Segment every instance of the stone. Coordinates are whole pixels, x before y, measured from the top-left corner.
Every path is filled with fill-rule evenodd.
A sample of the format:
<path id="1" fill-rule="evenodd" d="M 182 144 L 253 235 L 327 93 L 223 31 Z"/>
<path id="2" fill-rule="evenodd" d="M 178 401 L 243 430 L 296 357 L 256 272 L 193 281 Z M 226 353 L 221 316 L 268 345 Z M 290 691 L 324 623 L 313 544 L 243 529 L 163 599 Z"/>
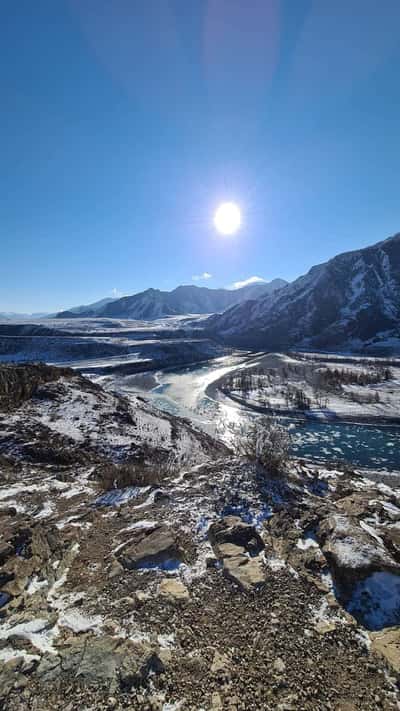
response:
<path id="1" fill-rule="evenodd" d="M 213 661 L 211 667 L 211 673 L 217 677 L 228 678 L 230 675 L 230 660 L 225 654 L 221 654 L 217 649 L 214 654 Z"/>
<path id="2" fill-rule="evenodd" d="M 219 547 L 224 544 L 233 544 L 252 554 L 258 553 L 265 547 L 261 537 L 258 533 L 254 526 L 244 523 L 239 517 L 231 516 L 227 516 L 212 524 L 209 529 L 209 538 L 217 556 L 221 558 L 224 556 L 218 554 Z"/>
<path id="3" fill-rule="evenodd" d="M 212 711 L 219 711 L 223 709 L 222 700 L 220 695 L 217 691 L 212 694 L 211 701 L 211 707 Z"/>
<path id="4" fill-rule="evenodd" d="M 370 632 L 371 644 L 372 650 L 382 658 L 383 658 L 396 674 L 400 674 L 400 627 L 393 627 L 391 628 L 387 628 L 377 632 Z"/>
<path id="5" fill-rule="evenodd" d="M 109 573 L 108 574 L 110 578 L 115 578 L 119 577 L 124 573 L 124 569 L 122 565 L 115 559 L 114 559 L 111 564 L 109 569 Z"/>
<path id="6" fill-rule="evenodd" d="M 283 674 L 286 670 L 286 666 L 282 658 L 278 657 L 274 662 L 273 666 L 274 670 L 275 671 L 279 674 Z"/>
<path id="7" fill-rule="evenodd" d="M 169 560 L 182 560 L 182 553 L 177 544 L 172 530 L 167 526 L 162 524 L 152 529 L 142 531 L 140 535 L 131 540 L 133 541 L 125 547 L 118 556 L 119 561 L 125 568 L 132 569 L 159 564 Z"/>
<path id="8" fill-rule="evenodd" d="M 315 628 L 318 633 L 322 635 L 332 632 L 336 630 L 336 625 L 334 622 L 325 620 L 320 620 L 315 624 Z"/>
<path id="9" fill-rule="evenodd" d="M 134 598 L 137 605 L 139 607 L 152 598 L 150 597 L 152 597 L 150 593 L 145 591 L 137 590 L 134 594 Z"/>
<path id="10" fill-rule="evenodd" d="M 57 647 L 58 654 L 45 654 L 42 658 L 36 672 L 39 677 L 48 682 L 56 679 L 60 674 L 64 672 L 77 677 L 81 677 L 89 683 L 106 682 L 110 684 L 110 689 L 116 689 L 120 682 L 125 689 L 142 684 L 147 678 L 149 674 L 160 673 L 164 670 L 164 665 L 158 653 L 159 649 L 145 642 L 135 642 L 109 635 L 95 637 L 89 634 L 76 637 L 70 637 Z"/>
<path id="11" fill-rule="evenodd" d="M 180 580 L 172 578 L 165 578 L 160 583 L 158 591 L 159 595 L 165 598 L 171 602 L 176 602 L 189 599 L 189 593 L 187 588 Z"/>
<path id="12" fill-rule="evenodd" d="M 237 556 L 235 557 L 227 558 L 223 560 L 223 571 L 225 575 L 239 585 L 241 589 L 248 592 L 256 588 L 265 582 L 266 576 L 266 570 L 260 556 L 250 558 L 246 556 Z"/>
<path id="13" fill-rule="evenodd" d="M 350 598 L 354 587 L 357 583 L 375 572 L 384 571 L 400 575 L 400 566 L 379 542 L 360 526 L 358 520 L 347 516 L 335 514 L 326 518 L 320 523 L 316 534 L 339 590 L 340 596 L 344 602 Z"/>
<path id="14" fill-rule="evenodd" d="M 14 555 L 14 549 L 12 545 L 10 543 L 6 542 L 0 542 L 0 563 L 1 565 L 5 563 L 7 559 Z"/>
<path id="15" fill-rule="evenodd" d="M 15 517 L 17 513 L 17 509 L 15 507 L 11 506 L 5 506 L 0 508 L 0 517 Z"/>
<path id="16" fill-rule="evenodd" d="M 245 548 L 232 543 L 223 543 L 218 545 L 216 545 L 215 548 L 218 558 L 227 558 L 245 554 L 246 551 Z"/>

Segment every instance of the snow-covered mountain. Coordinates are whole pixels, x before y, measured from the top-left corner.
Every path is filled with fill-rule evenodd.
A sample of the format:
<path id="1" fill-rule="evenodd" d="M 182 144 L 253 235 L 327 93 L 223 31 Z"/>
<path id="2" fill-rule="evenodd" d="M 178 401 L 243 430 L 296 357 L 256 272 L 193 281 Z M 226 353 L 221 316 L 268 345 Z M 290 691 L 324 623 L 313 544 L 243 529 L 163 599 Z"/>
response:
<path id="1" fill-rule="evenodd" d="M 78 316 L 80 317 L 89 316 L 96 316 L 99 311 L 104 307 L 116 300 L 115 298 L 107 297 L 90 304 L 84 305 L 80 305 L 55 314 L 51 314 L 49 317 L 53 317 L 57 318 L 64 317 L 62 318 Z"/>
<path id="2" fill-rule="evenodd" d="M 110 300 L 106 304 L 92 305 L 86 309 L 80 307 L 56 314 L 58 318 L 92 316 L 141 320 L 151 320 L 167 316 L 190 314 L 198 314 L 222 312 L 233 305 L 241 303 L 247 299 L 254 299 L 266 294 L 270 294 L 286 285 L 284 279 L 275 279 L 269 282 L 251 284 L 235 290 L 223 289 L 213 289 L 191 285 L 180 286 L 170 292 L 152 289 L 118 299 Z"/>
<path id="3" fill-rule="evenodd" d="M 22 313 L 17 312 L 0 312 L 0 320 L 5 320 L 18 321 L 23 320 L 45 318 L 43 317 L 49 316 L 47 312 Z"/>
<path id="4" fill-rule="evenodd" d="M 367 248 L 341 254 L 325 263 L 311 268 L 309 272 L 275 293 L 235 306 L 224 313 L 210 318 L 207 322 L 212 331 L 230 343 L 269 349 L 282 349 L 293 346 L 334 347 L 340 345 L 358 345 L 374 339 L 379 340 L 385 332 L 399 337 L 400 311 L 400 233 L 394 236 Z"/>

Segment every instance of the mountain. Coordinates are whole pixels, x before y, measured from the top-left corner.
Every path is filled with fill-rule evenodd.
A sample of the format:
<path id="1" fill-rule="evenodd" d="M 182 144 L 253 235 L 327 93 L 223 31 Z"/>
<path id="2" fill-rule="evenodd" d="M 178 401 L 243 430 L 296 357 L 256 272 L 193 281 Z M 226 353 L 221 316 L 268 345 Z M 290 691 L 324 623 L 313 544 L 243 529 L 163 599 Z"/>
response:
<path id="1" fill-rule="evenodd" d="M 47 312 L 24 313 L 10 312 L 0 312 L 0 320 L 23 320 L 43 318 L 48 316 Z"/>
<path id="2" fill-rule="evenodd" d="M 283 279 L 275 279 L 270 282 L 251 284 L 235 290 L 221 289 L 213 289 L 191 285 L 180 286 L 170 292 L 151 288 L 139 293 L 114 300 L 100 306 L 92 305 L 90 309 L 81 307 L 58 313 L 56 318 L 83 317 L 90 316 L 144 320 L 151 320 L 167 316 L 190 314 L 202 314 L 222 312 L 233 305 L 241 303 L 247 299 L 254 299 L 266 294 L 270 294 L 287 284 Z"/>
<path id="3" fill-rule="evenodd" d="M 116 300 L 115 298 L 107 297 L 96 302 L 86 305 L 82 305 L 78 306 L 50 315 L 50 317 L 60 318 L 64 318 L 88 316 L 93 316 L 97 315 L 97 312 L 107 305 Z"/>
<path id="4" fill-rule="evenodd" d="M 214 316 L 207 320 L 207 326 L 225 341 L 233 344 L 277 350 L 294 346 L 315 347 L 332 347 L 340 345 L 356 346 L 371 339 L 379 339 L 386 331 L 399 337 L 400 301 L 400 233 L 392 237 L 366 248 L 341 254 L 322 264 L 311 268 L 309 272 L 275 293 L 235 306 L 219 316 Z"/>

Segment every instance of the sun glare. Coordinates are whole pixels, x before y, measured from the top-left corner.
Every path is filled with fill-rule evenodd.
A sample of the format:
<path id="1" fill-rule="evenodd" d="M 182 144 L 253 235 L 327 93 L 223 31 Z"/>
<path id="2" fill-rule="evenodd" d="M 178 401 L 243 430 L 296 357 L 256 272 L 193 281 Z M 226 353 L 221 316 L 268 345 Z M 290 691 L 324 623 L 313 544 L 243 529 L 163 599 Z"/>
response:
<path id="1" fill-rule="evenodd" d="M 241 212 L 238 205 L 232 202 L 226 202 L 219 205 L 214 214 L 214 224 L 216 229 L 220 234 L 227 235 L 231 235 L 237 232 L 241 225 Z"/>

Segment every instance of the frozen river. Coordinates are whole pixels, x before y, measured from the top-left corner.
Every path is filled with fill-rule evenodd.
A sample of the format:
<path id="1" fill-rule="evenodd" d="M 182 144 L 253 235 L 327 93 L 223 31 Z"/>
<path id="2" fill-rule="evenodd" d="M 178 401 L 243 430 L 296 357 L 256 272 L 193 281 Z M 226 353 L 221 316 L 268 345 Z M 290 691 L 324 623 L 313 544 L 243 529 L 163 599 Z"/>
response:
<path id="1" fill-rule="evenodd" d="M 156 374 L 156 382 L 146 384 L 146 398 L 150 399 L 156 406 L 173 414 L 189 418 L 195 425 L 231 444 L 240 427 L 259 415 L 219 394 L 215 397 L 207 393 L 207 387 L 220 377 L 238 366 L 246 368 L 246 358 L 242 356 L 225 356 L 208 363 L 175 369 L 160 371 Z M 308 422 L 304 424 L 294 420 L 285 419 L 292 432 L 292 452 L 297 456 L 327 460 L 341 460 L 357 466 L 390 471 L 400 471 L 400 428 L 395 427 L 332 423 Z M 124 378 L 119 378 L 116 382 L 117 388 L 123 392 L 136 391 L 140 388 L 140 375 Z"/>

